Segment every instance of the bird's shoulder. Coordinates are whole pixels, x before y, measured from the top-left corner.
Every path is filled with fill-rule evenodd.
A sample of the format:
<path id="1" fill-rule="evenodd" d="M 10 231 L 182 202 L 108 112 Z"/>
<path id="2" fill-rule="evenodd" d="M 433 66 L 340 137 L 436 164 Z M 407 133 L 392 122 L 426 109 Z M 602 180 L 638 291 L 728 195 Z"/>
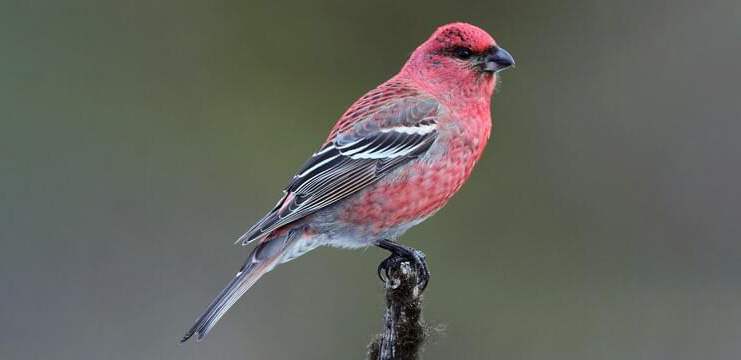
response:
<path id="1" fill-rule="evenodd" d="M 349 107 L 347 111 L 342 115 L 328 136 L 327 143 L 336 142 L 353 141 L 357 138 L 370 135 L 383 129 L 406 127 L 411 127 L 434 123 L 436 119 L 444 110 L 440 102 L 432 96 L 421 91 L 406 81 L 392 79 L 365 94 Z"/>

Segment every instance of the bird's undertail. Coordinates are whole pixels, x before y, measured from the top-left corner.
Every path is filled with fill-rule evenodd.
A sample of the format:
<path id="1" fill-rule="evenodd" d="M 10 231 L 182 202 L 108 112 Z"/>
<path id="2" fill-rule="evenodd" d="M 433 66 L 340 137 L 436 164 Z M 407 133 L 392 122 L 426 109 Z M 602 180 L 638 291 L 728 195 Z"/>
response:
<path id="1" fill-rule="evenodd" d="M 247 260 L 230 282 L 213 301 L 179 342 L 185 342 L 195 334 L 198 342 L 213 328 L 216 323 L 239 298 L 266 273 L 282 262 L 289 260 L 285 256 L 292 244 L 296 233 L 292 231 L 287 234 L 263 241 L 251 252 Z"/>

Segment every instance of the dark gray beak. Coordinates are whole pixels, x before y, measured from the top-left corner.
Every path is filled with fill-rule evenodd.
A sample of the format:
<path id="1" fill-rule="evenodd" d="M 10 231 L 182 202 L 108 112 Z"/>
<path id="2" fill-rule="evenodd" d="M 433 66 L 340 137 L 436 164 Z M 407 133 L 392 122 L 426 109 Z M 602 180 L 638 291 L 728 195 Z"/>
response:
<path id="1" fill-rule="evenodd" d="M 483 66 L 483 70 L 488 72 L 495 73 L 515 65 L 515 62 L 512 56 L 507 51 L 502 48 L 498 47 L 493 47 L 485 54 Z"/>

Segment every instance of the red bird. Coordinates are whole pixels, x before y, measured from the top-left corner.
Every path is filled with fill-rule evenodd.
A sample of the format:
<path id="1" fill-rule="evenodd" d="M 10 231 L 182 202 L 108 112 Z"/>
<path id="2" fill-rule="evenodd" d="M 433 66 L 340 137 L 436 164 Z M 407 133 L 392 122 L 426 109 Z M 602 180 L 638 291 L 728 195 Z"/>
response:
<path id="1" fill-rule="evenodd" d="M 245 244 L 256 241 L 257 245 L 242 267 L 181 340 L 186 341 L 195 334 L 200 341 L 232 305 L 263 275 L 275 267 L 322 245 L 346 248 L 361 248 L 375 245 L 393 253 L 379 267 L 379 275 L 393 261 L 408 259 L 421 271 L 423 289 L 429 276 L 423 253 L 395 242 L 406 230 L 428 218 L 441 208 L 465 182 L 483 151 L 491 132 L 490 100 L 497 82 L 497 72 L 515 64 L 512 56 L 498 45 L 490 35 L 480 28 L 464 23 L 453 23 L 438 28 L 431 37 L 417 48 L 398 74 L 360 98 L 341 117 L 322 146 L 293 177 L 276 206 L 237 241 Z"/>

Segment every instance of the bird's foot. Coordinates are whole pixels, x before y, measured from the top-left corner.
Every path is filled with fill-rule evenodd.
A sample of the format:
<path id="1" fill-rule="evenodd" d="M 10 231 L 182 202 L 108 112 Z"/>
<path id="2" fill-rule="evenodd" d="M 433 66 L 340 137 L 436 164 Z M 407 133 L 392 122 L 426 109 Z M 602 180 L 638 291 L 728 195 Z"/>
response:
<path id="1" fill-rule="evenodd" d="M 401 281 L 391 276 L 390 272 L 394 269 L 399 267 L 402 263 L 407 262 L 413 267 L 416 272 L 418 283 L 416 284 L 419 288 L 420 293 L 425 289 L 429 281 L 430 276 L 426 262 L 426 258 L 423 252 L 410 247 L 399 244 L 390 240 L 385 239 L 378 242 L 377 246 L 383 249 L 390 251 L 391 255 L 389 256 L 380 263 L 377 270 L 379 278 L 391 288 L 397 288 Z"/>

